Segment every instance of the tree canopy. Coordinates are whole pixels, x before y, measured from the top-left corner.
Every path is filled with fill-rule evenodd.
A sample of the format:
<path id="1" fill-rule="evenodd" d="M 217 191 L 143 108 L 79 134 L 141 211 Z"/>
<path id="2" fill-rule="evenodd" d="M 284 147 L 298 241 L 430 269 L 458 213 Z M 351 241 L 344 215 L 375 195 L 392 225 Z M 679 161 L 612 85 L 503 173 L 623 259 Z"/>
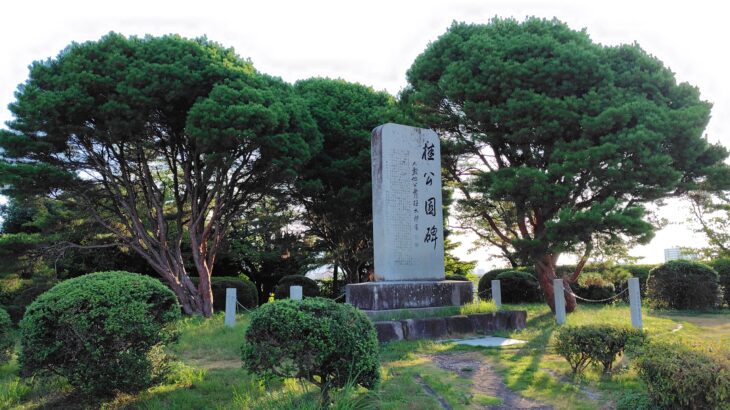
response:
<path id="1" fill-rule="evenodd" d="M 192 40 L 174 36 L 136 38 L 112 33 L 97 41 L 70 45 L 55 58 L 31 64 L 29 79 L 17 89 L 16 101 L 9 106 L 15 118 L 8 123 L 9 130 L 0 131 L 0 147 L 4 150 L 0 168 L 0 183 L 4 184 L 3 193 L 12 197 L 65 194 L 82 204 L 87 212 L 114 237 L 115 242 L 136 252 L 151 265 L 174 290 L 187 313 L 212 314 L 210 275 L 219 247 L 232 220 L 279 184 L 321 147 L 321 137 L 303 101 L 281 80 L 260 73 L 233 52 L 204 38 Z M 181 244 L 189 240 L 195 270 L 201 281 L 198 287 L 193 284 L 184 265 Z"/>
<path id="2" fill-rule="evenodd" d="M 496 18 L 488 24 L 455 23 L 420 55 L 407 72 L 408 86 L 402 96 L 423 121 L 442 135 L 444 150 L 455 158 L 445 162 L 446 174 L 463 196 L 458 205 L 462 217 L 471 222 L 471 228 L 519 260 L 529 260 L 535 265 L 548 301 L 552 304 L 552 281 L 559 256 L 569 251 L 583 254 L 574 273 L 565 278 L 566 284 L 575 282 L 595 243 L 613 244 L 630 239 L 645 243 L 653 236 L 653 227 L 646 219 L 644 204 L 669 196 L 686 194 L 704 183 L 727 187 L 730 173 L 723 161 L 729 153 L 721 146 L 708 143 L 702 134 L 709 119 L 711 104 L 702 100 L 696 87 L 677 82 L 672 72 L 637 45 L 604 46 L 593 42 L 585 31 L 574 31 L 561 21 L 530 18 L 523 22 Z M 569 311 L 576 307 L 569 286 L 565 286 Z"/>
<path id="3" fill-rule="evenodd" d="M 365 86 L 340 80 L 313 78 L 297 82 L 294 87 L 307 103 L 323 137 L 323 149 L 301 169 L 292 191 L 296 201 L 304 207 L 303 221 L 312 234 L 320 238 L 338 266 L 345 271 L 349 284 L 367 280 L 367 271 L 373 261 L 372 234 L 372 198 L 370 144 L 371 132 L 378 125 L 389 122 L 406 122 L 393 97 L 384 92 L 377 92 Z"/>

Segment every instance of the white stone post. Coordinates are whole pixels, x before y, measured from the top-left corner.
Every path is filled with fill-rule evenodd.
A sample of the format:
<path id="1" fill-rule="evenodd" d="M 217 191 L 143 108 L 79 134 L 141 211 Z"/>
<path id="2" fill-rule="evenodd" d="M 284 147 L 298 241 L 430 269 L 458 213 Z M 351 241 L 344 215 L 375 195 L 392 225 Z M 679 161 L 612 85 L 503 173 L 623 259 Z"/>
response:
<path id="1" fill-rule="evenodd" d="M 628 281 L 629 295 L 630 307 L 632 326 L 639 329 L 643 329 L 643 323 L 641 307 L 640 289 L 639 278 L 630 278 Z"/>
<path id="2" fill-rule="evenodd" d="M 562 279 L 553 279 L 554 293 L 554 301 L 555 307 L 556 321 L 558 325 L 563 325 L 566 320 L 566 314 L 565 299 L 563 281 Z"/>
<path id="3" fill-rule="evenodd" d="M 501 284 L 500 280 L 491 280 L 491 288 L 492 298 L 495 304 L 498 309 L 501 309 L 502 305 L 501 294 Z"/>
<path id="4" fill-rule="evenodd" d="M 236 288 L 226 288 L 226 296 L 225 317 L 224 324 L 228 327 L 234 327 L 235 323 L 236 304 L 237 300 L 236 292 L 237 292 Z"/>
<path id="5" fill-rule="evenodd" d="M 291 286 L 290 289 L 290 299 L 295 300 L 302 300 L 303 296 L 303 290 L 302 286 Z"/>

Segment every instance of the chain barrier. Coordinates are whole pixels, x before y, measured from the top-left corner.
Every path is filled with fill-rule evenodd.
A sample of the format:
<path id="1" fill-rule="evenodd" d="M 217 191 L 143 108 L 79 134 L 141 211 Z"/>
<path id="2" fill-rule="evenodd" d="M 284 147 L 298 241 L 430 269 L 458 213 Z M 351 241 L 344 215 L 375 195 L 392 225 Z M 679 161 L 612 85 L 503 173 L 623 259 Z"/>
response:
<path id="1" fill-rule="evenodd" d="M 246 307 L 236 300 L 236 306 L 237 304 L 236 313 L 240 313 L 239 312 L 238 306 L 247 312 L 252 312 L 252 309 L 250 309 L 246 308 Z"/>
<path id="2" fill-rule="evenodd" d="M 251 309 L 247 308 L 239 302 L 236 299 L 236 313 L 240 313 L 240 309 L 242 309 L 249 313 L 253 311 L 255 309 Z M 347 295 L 343 294 L 331 300 L 335 301 L 339 300 L 345 297 Z"/>
<path id="3" fill-rule="evenodd" d="M 613 300 L 617 298 L 623 294 L 624 293 L 628 291 L 628 287 L 624 289 L 624 290 L 613 296 L 605 299 L 596 300 L 592 300 L 581 297 L 577 295 L 573 292 L 569 292 L 571 295 L 577 299 L 587 302 L 592 303 L 601 303 Z"/>

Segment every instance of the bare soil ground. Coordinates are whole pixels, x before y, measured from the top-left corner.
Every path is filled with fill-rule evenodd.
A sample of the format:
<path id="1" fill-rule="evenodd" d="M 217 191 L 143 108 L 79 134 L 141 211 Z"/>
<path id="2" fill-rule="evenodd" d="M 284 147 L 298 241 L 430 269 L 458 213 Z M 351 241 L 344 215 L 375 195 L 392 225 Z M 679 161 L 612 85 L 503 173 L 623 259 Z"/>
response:
<path id="1" fill-rule="evenodd" d="M 427 356 L 433 363 L 442 369 L 455 372 L 460 376 L 473 381 L 473 392 L 500 398 L 504 402 L 497 406 L 486 406 L 485 409 L 511 409 L 520 410 L 524 409 L 541 410 L 553 409 L 549 405 L 524 397 L 512 391 L 503 383 L 502 378 L 484 356 L 476 352 L 465 352 L 461 353 L 439 354 Z"/>

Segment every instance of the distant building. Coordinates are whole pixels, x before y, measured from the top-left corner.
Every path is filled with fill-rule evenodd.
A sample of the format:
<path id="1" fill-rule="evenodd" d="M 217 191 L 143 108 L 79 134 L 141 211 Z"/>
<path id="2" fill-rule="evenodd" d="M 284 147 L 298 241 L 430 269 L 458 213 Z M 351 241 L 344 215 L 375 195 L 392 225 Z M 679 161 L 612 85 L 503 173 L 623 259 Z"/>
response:
<path id="1" fill-rule="evenodd" d="M 695 260 L 699 258 L 696 254 L 688 252 L 678 247 L 669 248 L 664 250 L 664 254 L 665 262 L 676 260 Z"/>

